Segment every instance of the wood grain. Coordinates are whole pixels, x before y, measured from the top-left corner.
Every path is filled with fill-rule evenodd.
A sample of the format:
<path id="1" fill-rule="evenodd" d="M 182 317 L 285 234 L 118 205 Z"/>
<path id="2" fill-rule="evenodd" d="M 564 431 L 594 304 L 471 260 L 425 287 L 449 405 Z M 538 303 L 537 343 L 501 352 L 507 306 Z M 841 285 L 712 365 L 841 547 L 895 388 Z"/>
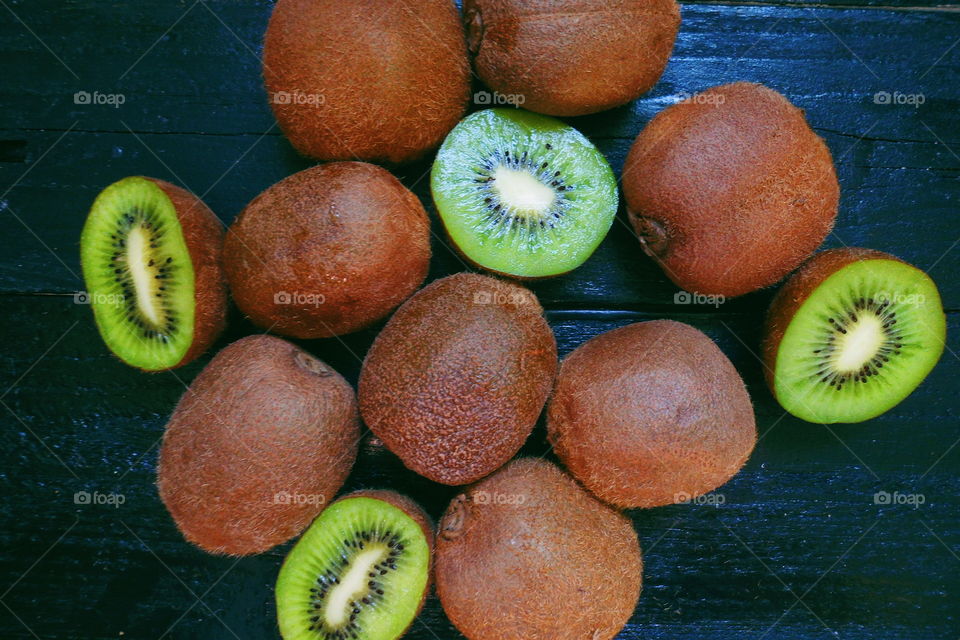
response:
<path id="1" fill-rule="evenodd" d="M 744 471 L 718 491 L 723 505 L 680 505 L 631 513 L 645 550 L 645 591 L 623 639 L 764 638 L 936 639 L 960 637 L 960 454 L 956 392 L 960 345 L 960 221 L 960 13 L 935 9 L 936 0 L 833 0 L 812 4 L 778 0 L 752 4 L 684 3 L 682 32 L 664 77 L 651 93 L 623 109 L 569 120 L 595 141 L 618 173 L 633 137 L 655 113 L 693 91 L 741 78 L 768 83 L 803 108 L 834 154 L 843 191 L 838 227 L 826 246 L 861 245 L 888 251 L 932 272 L 948 309 L 948 352 L 926 382 L 894 411 L 862 425 L 817 426 L 785 416 L 764 386 L 758 352 L 762 315 L 773 291 L 762 291 L 715 307 L 674 304 L 675 287 L 645 258 L 622 218 L 589 262 L 565 277 L 535 284 L 564 355 L 597 333 L 632 322 L 667 317 L 691 323 L 714 337 L 743 375 L 755 404 L 762 439 Z M 240 561 L 206 555 L 184 542 L 158 500 L 154 483 L 156 447 L 171 408 L 210 355 L 176 373 L 138 374 L 107 354 L 86 307 L 73 301 L 80 283 L 77 240 L 88 206 L 102 186 L 129 174 L 147 174 L 176 182 L 198 192 L 226 224 L 262 189 L 307 165 L 274 128 L 259 76 L 258 46 L 272 3 L 265 0 L 94 2 L 79 0 L 7 0 L 0 9 L 0 277 L 0 309 L 6 336 L 0 355 L 0 605 L 2 638 L 277 638 L 272 587 L 286 547 Z M 455 492 L 407 472 L 396 458 L 367 441 L 346 488 L 394 487 L 418 499 L 436 518 Z M 377 327 L 343 338 L 300 343 L 354 381 Z M 423 640 L 459 638 L 433 597 L 407 637 Z M 436 228 L 431 278 L 464 269 Z M 428 163 L 403 168 L 398 174 L 428 204 Z M 74 104 L 77 91 L 124 95 L 122 106 Z M 74 493 L 122 494 L 122 506 L 75 504 Z M 235 312 L 218 348 L 255 330 Z M 923 497 L 923 504 L 874 504 L 877 491 Z M 877 104 L 877 92 L 922 97 L 923 104 Z M 522 453 L 550 456 L 541 426 Z"/>

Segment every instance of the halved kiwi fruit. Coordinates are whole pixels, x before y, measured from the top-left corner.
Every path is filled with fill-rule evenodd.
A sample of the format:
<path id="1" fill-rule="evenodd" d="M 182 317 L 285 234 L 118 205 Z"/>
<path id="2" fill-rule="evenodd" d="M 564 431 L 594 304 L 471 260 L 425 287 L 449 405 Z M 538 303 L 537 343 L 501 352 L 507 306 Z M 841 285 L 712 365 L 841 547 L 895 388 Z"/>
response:
<path id="1" fill-rule="evenodd" d="M 768 383 L 780 404 L 793 415 L 813 423 L 859 422 L 878 416 L 898 404 L 919 385 L 936 364 L 944 350 L 946 323 L 938 288 L 926 273 L 888 254 L 858 247 L 829 250 L 814 256 L 785 284 L 773 301 L 768 314 L 764 352 Z"/>
<path id="2" fill-rule="evenodd" d="M 81 264 L 89 298 L 100 334 L 111 351 L 128 364 L 149 371 L 165 370 L 185 364 L 206 350 L 222 330 L 226 312 L 226 294 L 221 264 L 223 227 L 206 205 L 191 193 L 161 180 L 135 176 L 123 179 L 104 189 L 95 200 L 81 234 Z"/>
<path id="3" fill-rule="evenodd" d="M 426 514 L 410 499 L 390 491 L 364 491 L 347 495 L 323 511 L 293 548 L 283 563 L 276 586 L 276 600 L 279 629 L 284 640 L 392 640 L 403 635 L 421 609 L 430 584 L 433 537 L 432 526 Z"/>
<path id="4" fill-rule="evenodd" d="M 471 114 L 457 125 L 442 144 L 431 171 L 431 189 L 437 210 L 451 240 L 465 257 L 484 269 L 520 278 L 539 278 L 562 274 L 579 266 L 590 256 L 609 231 L 619 204 L 615 176 L 601 153 L 583 134 L 555 119 L 516 109 L 488 109 Z"/>

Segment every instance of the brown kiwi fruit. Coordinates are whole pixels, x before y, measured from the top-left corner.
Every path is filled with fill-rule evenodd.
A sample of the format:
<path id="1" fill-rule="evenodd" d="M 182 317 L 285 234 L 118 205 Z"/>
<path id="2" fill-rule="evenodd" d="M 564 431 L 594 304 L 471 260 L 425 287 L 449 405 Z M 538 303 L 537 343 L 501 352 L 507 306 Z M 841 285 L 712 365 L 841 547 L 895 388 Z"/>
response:
<path id="1" fill-rule="evenodd" d="M 110 185 L 98 195 L 87 218 L 81 236 L 81 261 L 87 292 L 99 331 L 110 350 L 126 363 L 146 371 L 166 370 L 187 364 L 207 350 L 220 334 L 225 324 L 227 301 L 222 261 L 223 227 L 211 210 L 192 193 L 162 180 L 132 175 Z"/>
<path id="2" fill-rule="evenodd" d="M 594 337 L 573 351 L 562 363 L 555 391 L 548 408 L 547 429 L 553 448 L 575 478 L 599 498 L 618 507 L 653 507 L 682 501 L 707 493 L 729 480 L 744 465 L 756 442 L 755 418 L 748 393 L 736 369 L 709 337 L 691 326 L 668 320 L 657 320 L 625 326 Z"/>
<path id="3" fill-rule="evenodd" d="M 642 556 L 637 536 L 629 519 L 595 499 L 553 464 L 539 459 L 518 459 L 455 498 L 440 521 L 436 545 L 435 570 L 438 596 L 450 621 L 470 640 L 607 640 L 617 635 L 634 611 L 642 586 Z"/>
<path id="4" fill-rule="evenodd" d="M 450 485 L 471 483 L 500 467 L 518 451 L 536 423 L 553 383 L 557 366 L 556 341 L 535 295 L 521 286 L 478 274 L 461 273 L 432 282 L 400 307 L 375 340 L 364 361 L 358 387 L 361 414 L 365 423 L 408 468 L 434 481 Z"/>
<path id="5" fill-rule="evenodd" d="M 279 338 L 257 334 L 232 343 L 216 355 L 193 382 L 179 402 L 166 428 L 158 464 L 158 487 L 162 499 L 185 538 L 210 553 L 245 555 L 264 551 L 298 535 L 335 495 L 349 473 L 357 453 L 359 422 L 353 389 L 337 372 L 299 348 Z"/>
<path id="6" fill-rule="evenodd" d="M 274 7 L 264 41 L 263 72 L 272 110 L 286 136 L 301 154 L 321 160 L 364 160 L 400 163 L 414 160 L 438 145 L 463 115 L 469 98 L 469 67 L 463 29 L 452 0 L 401 0 L 393 3 L 380 0 L 279 0 Z"/>
<path id="7" fill-rule="evenodd" d="M 873 418 L 896 406 L 920 384 L 941 358 L 946 338 L 946 321 L 939 292 L 931 278 L 919 269 L 887 253 L 862 248 L 847 247 L 820 252 L 805 263 L 781 288 L 769 309 L 764 346 L 764 360 L 768 384 L 781 405 L 793 415 L 815 423 L 858 422 Z"/>
<path id="8" fill-rule="evenodd" d="M 673 0 L 608 0 L 602 3 L 586 0 L 465 0 L 463 6 L 469 47 L 477 74 L 492 89 L 517 100 L 519 106 L 536 112 L 558 116 L 577 116 L 610 109 L 635 99 L 650 89 L 660 77 L 670 56 L 680 23 L 679 5 Z"/>
<path id="9" fill-rule="evenodd" d="M 232 294 L 239 308 L 256 324 L 277 333 L 298 338 L 330 337 L 360 330 L 382 318 L 414 292 L 426 277 L 430 258 L 430 232 L 428 216 L 418 198 L 385 169 L 367 163 L 341 162 L 313 167 L 297 173 L 268 188 L 246 207 L 228 231 L 224 249 L 225 267 Z"/>
<path id="10" fill-rule="evenodd" d="M 285 640 L 394 640 L 404 634 L 420 611 L 429 591 L 432 571 L 433 527 L 428 516 L 411 499 L 391 491 L 369 490 L 348 494 L 323 511 L 288 554 L 277 581 L 276 598 L 279 629 Z"/>
<path id="11" fill-rule="evenodd" d="M 707 295 L 737 296 L 774 284 L 795 268 L 820 245 L 833 226 L 838 207 L 839 186 L 829 149 L 809 126 L 803 113 L 778 92 L 758 84 L 740 82 L 711 88 L 666 109 L 653 118 L 635 140 L 623 167 L 623 186 L 629 218 L 644 251 L 654 258 L 672 281 L 685 290 Z"/>

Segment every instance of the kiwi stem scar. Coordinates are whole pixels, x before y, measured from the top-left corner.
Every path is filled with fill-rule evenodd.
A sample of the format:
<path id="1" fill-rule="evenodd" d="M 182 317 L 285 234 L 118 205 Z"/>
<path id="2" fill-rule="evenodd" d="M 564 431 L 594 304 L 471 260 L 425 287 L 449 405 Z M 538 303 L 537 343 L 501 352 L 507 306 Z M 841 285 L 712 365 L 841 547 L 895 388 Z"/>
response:
<path id="1" fill-rule="evenodd" d="M 346 624 L 350 619 L 350 615 L 353 609 L 352 603 L 357 600 L 368 591 L 368 575 L 378 563 L 387 557 L 389 550 L 386 544 L 375 544 L 361 551 L 355 556 L 347 573 L 331 591 L 324 609 L 325 622 L 331 627 L 336 628 Z"/>
<path id="2" fill-rule="evenodd" d="M 156 304 L 155 285 L 156 280 L 149 271 L 147 265 L 149 258 L 150 239 L 147 231 L 140 226 L 132 228 L 127 239 L 127 265 L 133 281 L 136 297 L 137 307 L 151 323 L 157 326 L 162 324 L 161 314 Z"/>

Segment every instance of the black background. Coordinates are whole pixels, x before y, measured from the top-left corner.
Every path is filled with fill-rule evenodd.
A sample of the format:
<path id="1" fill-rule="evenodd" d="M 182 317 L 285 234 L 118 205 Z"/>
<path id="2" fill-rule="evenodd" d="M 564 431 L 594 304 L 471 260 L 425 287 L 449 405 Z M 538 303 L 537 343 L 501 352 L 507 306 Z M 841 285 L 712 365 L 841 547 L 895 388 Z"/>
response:
<path id="1" fill-rule="evenodd" d="M 603 330 L 663 316 L 694 324 L 714 338 L 739 368 L 753 397 L 761 439 L 746 469 L 720 490 L 721 506 L 680 505 L 631 513 L 645 550 L 645 587 L 637 611 L 620 638 L 957 638 L 960 634 L 960 499 L 957 386 L 960 157 L 960 14 L 916 0 L 828 0 L 815 5 L 781 0 L 753 5 L 686 3 L 675 53 L 659 85 L 636 103 L 602 114 L 568 120 L 598 144 L 618 174 L 631 141 L 653 114 L 691 92 L 734 79 L 765 82 L 801 107 L 834 154 L 842 187 L 840 215 L 826 246 L 865 246 L 891 252 L 929 271 L 940 287 L 948 314 L 948 349 L 928 380 L 904 403 L 880 418 L 859 425 L 811 426 L 784 414 L 765 388 L 757 355 L 763 313 L 773 291 L 758 292 L 716 307 L 674 304 L 676 289 L 643 254 L 621 215 L 595 256 L 571 275 L 534 284 L 564 354 Z M 0 480 L 3 494 L 0 539 L 0 636 L 6 638 L 276 638 L 272 587 L 287 546 L 244 560 L 206 555 L 184 542 L 160 503 L 153 483 L 158 440 L 173 405 L 210 355 L 177 372 L 148 375 L 128 368 L 106 353 L 87 307 L 73 302 L 80 289 L 77 239 L 88 208 L 99 189 L 124 176 L 140 173 L 173 181 L 199 194 L 226 224 L 265 187 L 310 164 L 296 155 L 274 125 L 261 83 L 258 53 L 272 3 L 262 0 L 1 0 L 0 10 L 0 309 L 4 334 L 0 355 Z M 365 446 L 346 488 L 393 487 L 410 494 L 437 517 L 453 493 L 406 472 L 393 456 Z M 376 329 L 343 338 L 301 343 L 353 381 Z M 407 637 L 423 640 L 459 638 L 432 597 Z M 431 210 L 426 161 L 397 171 Z M 465 269 L 456 256 L 437 239 L 430 279 Z M 123 505 L 80 505 L 73 500 L 77 491 L 123 494 Z M 122 106 L 75 104 L 77 91 L 124 95 Z M 255 330 L 235 312 L 218 348 Z M 874 504 L 877 491 L 922 496 L 923 504 Z M 923 104 L 877 104 L 876 92 L 922 96 Z M 549 452 L 540 427 L 523 451 L 534 456 Z"/>

